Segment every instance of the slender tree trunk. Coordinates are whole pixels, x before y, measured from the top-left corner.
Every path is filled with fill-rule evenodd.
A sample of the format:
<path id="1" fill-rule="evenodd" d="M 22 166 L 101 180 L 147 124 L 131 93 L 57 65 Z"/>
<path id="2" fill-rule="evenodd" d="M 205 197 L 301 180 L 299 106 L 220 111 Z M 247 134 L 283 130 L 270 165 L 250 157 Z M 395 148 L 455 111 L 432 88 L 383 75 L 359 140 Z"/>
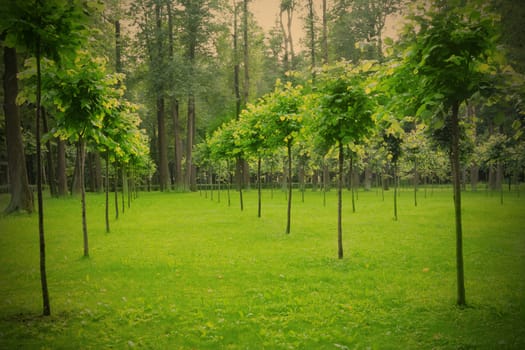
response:
<path id="1" fill-rule="evenodd" d="M 398 190 L 398 186 L 397 167 L 397 160 L 393 165 L 393 170 L 394 194 L 394 220 L 398 221 L 398 211 L 397 204 Z"/>
<path id="2" fill-rule="evenodd" d="M 174 164 L 174 174 L 175 186 L 179 189 L 183 187 L 184 179 L 183 181 L 182 162 L 182 158 L 183 150 L 181 134 L 181 127 L 179 117 L 179 104 L 178 100 L 175 100 L 172 106 L 173 127 L 174 131 L 174 151 L 175 155 Z"/>
<path id="3" fill-rule="evenodd" d="M 158 135 L 159 162 L 159 183 L 161 191 L 170 191 L 169 170 L 168 161 L 166 132 L 165 121 L 165 102 L 163 97 L 157 97 L 157 113 Z"/>
<path id="4" fill-rule="evenodd" d="M 115 175 L 114 182 L 114 192 L 115 212 L 115 219 L 118 220 L 119 216 L 118 190 L 119 176 L 119 167 L 117 161 L 114 165 L 114 171 Z"/>
<path id="5" fill-rule="evenodd" d="M 287 217 L 286 234 L 290 234 L 291 219 L 291 215 L 292 193 L 292 158 L 291 145 L 289 141 L 287 145 L 288 165 L 288 198 L 287 213 Z"/>
<path id="6" fill-rule="evenodd" d="M 24 152 L 24 148 L 21 131 L 21 126 L 19 109 L 15 99 L 18 93 L 17 70 L 17 59 L 16 50 L 13 48 L 4 47 L 4 101 L 5 127 L 7 148 L 8 168 L 10 198 L 10 202 L 3 212 L 7 214 L 21 210 L 31 213 L 34 209 L 33 197 L 29 185 Z"/>
<path id="7" fill-rule="evenodd" d="M 258 216 L 260 219 L 261 215 L 261 158 L 259 155 L 257 165 L 257 172 L 258 190 Z"/>
<path id="8" fill-rule="evenodd" d="M 48 317 L 51 313 L 48 289 L 47 283 L 46 264 L 45 242 L 44 223 L 43 195 L 42 190 L 42 165 L 41 142 L 40 124 L 41 114 L 41 67 L 40 46 L 40 42 L 38 39 L 37 44 L 36 56 L 37 68 L 37 85 L 36 108 L 36 142 L 37 164 L 37 200 L 38 204 L 39 240 L 40 264 L 41 288 L 42 286 L 43 305 L 43 315 Z"/>
<path id="9" fill-rule="evenodd" d="M 191 191 L 197 190 L 195 186 L 194 187 L 195 177 L 193 159 L 193 150 L 195 130 L 195 100 L 193 94 L 190 93 L 188 97 L 188 107 L 187 128 L 186 151 L 186 187 Z"/>
<path id="10" fill-rule="evenodd" d="M 342 229 L 342 195 L 343 183 L 344 161 L 344 151 L 342 142 L 339 142 L 338 147 L 339 148 L 338 165 L 339 169 L 338 174 L 338 229 L 338 258 L 341 259 L 343 258 L 343 252 Z"/>
<path id="11" fill-rule="evenodd" d="M 83 136 L 79 136 L 78 145 L 78 155 L 80 168 L 79 174 L 79 178 L 81 193 L 82 218 L 83 244 L 84 242 L 84 257 L 89 257 L 89 250 L 88 235 L 86 213 L 86 209 L 85 186 L 84 174 L 85 168 L 85 143 L 82 137 Z"/>
<path id="12" fill-rule="evenodd" d="M 327 17 L 327 0 L 322 0 L 322 46 L 323 60 L 323 64 L 328 64 L 328 37 L 327 22 L 328 24 Z"/>
<path id="13" fill-rule="evenodd" d="M 455 209 L 456 242 L 456 254 L 457 276 L 457 303 L 460 307 L 466 305 L 465 289 L 464 282 L 463 240 L 462 233 L 461 202 L 461 191 L 460 174 L 459 151 L 459 122 L 458 118 L 459 102 L 455 102 L 452 107 L 451 130 L 451 162 L 453 178 L 454 205 Z"/>
<path id="14" fill-rule="evenodd" d="M 105 176 L 106 180 L 105 185 L 105 217 L 106 229 L 106 233 L 110 233 L 109 209 L 109 192 L 110 182 L 109 173 L 110 161 L 109 163 L 110 154 L 109 147 L 106 151 L 106 156 L 105 163 L 106 167 Z"/>
<path id="15" fill-rule="evenodd" d="M 66 145 L 64 140 L 57 138 L 57 179 L 58 187 L 57 189 L 59 198 L 68 195 L 68 189 L 66 169 Z"/>
<path id="16" fill-rule="evenodd" d="M 355 213 L 356 211 L 355 199 L 354 186 L 354 176 L 353 157 L 351 157 L 350 160 L 350 165 L 349 178 L 351 194 L 352 206 L 352 212 Z"/>
<path id="17" fill-rule="evenodd" d="M 312 74 L 313 78 L 315 78 L 315 74 L 314 69 L 316 65 L 315 49 L 316 45 L 315 38 L 315 18 L 313 0 L 308 0 L 307 7 L 308 5 L 308 30 L 309 34 L 310 54 L 310 59 Z"/>
<path id="18" fill-rule="evenodd" d="M 240 209 L 242 212 L 244 208 L 243 195 L 243 183 L 242 178 L 243 180 L 243 176 L 242 172 L 243 172 L 242 167 L 240 167 L 239 178 L 240 179 L 238 185 L 239 194 L 240 202 Z M 240 164 L 240 157 L 238 157 L 237 160 L 237 164 Z"/>

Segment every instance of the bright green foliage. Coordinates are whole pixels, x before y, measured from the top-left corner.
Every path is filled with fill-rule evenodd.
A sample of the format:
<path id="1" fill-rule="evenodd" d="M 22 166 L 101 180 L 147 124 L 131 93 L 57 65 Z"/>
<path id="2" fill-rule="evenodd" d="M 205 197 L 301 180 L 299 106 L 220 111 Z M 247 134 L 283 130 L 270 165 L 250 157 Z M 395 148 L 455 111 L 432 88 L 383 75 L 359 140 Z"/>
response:
<path id="1" fill-rule="evenodd" d="M 64 55 L 74 54 L 75 50 L 85 38 L 85 29 L 84 25 L 87 19 L 86 13 L 97 2 L 91 1 L 86 2 L 78 0 L 67 1 L 63 0 L 27 0 L 23 1 L 15 0 L 4 0 L 0 6 L 0 33 L 6 31 L 6 45 L 16 47 L 22 50 L 27 50 L 32 54 L 38 52 L 40 56 L 50 58 L 59 62 Z"/>
<path id="2" fill-rule="evenodd" d="M 360 67 L 351 67 L 350 64 L 336 67 L 329 71 L 319 78 L 320 82 L 318 101 L 319 111 L 315 114 L 312 128 L 317 133 L 320 138 L 320 142 L 330 146 L 334 146 L 338 144 L 347 144 L 351 142 L 357 142 L 369 133 L 375 124 L 373 119 L 374 105 L 370 96 L 366 93 L 365 76 Z"/>
<path id="3" fill-rule="evenodd" d="M 412 69 L 412 74 L 419 76 L 418 96 L 421 102 L 418 114 L 422 114 L 426 107 L 435 103 L 443 103 L 446 112 L 456 103 L 464 101 L 476 92 L 490 87 L 490 74 L 489 64 L 496 63 L 503 58 L 494 54 L 495 44 L 497 37 L 497 17 L 489 12 L 487 6 L 476 5 L 474 1 L 462 7 L 462 1 L 449 1 L 445 8 L 431 10 L 422 15 L 413 17 L 413 21 L 405 30 L 411 43 L 406 49 L 404 53 L 405 64 Z M 416 30 L 416 26 L 421 29 Z"/>

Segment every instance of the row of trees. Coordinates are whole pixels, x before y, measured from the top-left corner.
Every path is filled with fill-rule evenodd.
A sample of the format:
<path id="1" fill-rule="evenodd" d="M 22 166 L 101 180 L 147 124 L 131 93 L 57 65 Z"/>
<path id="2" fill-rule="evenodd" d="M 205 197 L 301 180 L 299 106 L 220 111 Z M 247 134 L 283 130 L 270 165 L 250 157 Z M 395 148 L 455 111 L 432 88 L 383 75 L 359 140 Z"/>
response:
<path id="1" fill-rule="evenodd" d="M 469 167 L 473 182 L 484 164 L 496 175 L 506 170 L 518 175 L 523 170 L 521 125 L 523 121 L 523 84 L 515 72 L 524 73 L 519 29 L 522 9 L 512 1 L 497 0 L 476 7 L 453 1 L 435 3 L 435 8 L 418 8 L 400 0 L 281 0 L 276 11 L 276 24 L 268 34 L 261 29 L 250 11 L 250 0 L 170 0 L 106 1 L 104 6 L 98 1 L 18 1 L 2 1 L 0 28 L 4 57 L 4 104 L 6 148 L 1 153 L 8 161 L 11 202 L 7 211 L 34 210 L 29 182 L 35 178 L 38 196 L 43 291 L 45 275 L 42 186 L 47 182 L 52 193 L 66 195 L 68 187 L 78 190 L 84 201 L 84 175 L 88 175 L 95 189 L 104 187 L 108 199 L 110 176 L 115 180 L 114 189 L 128 187 L 130 173 L 138 174 L 158 185 L 161 190 L 195 190 L 197 169 L 213 162 L 217 174 L 234 164 L 242 207 L 242 187 L 249 184 L 251 168 L 257 170 L 259 180 L 264 159 L 286 159 L 289 200 L 294 167 L 301 180 L 307 171 L 321 173 L 326 189 L 332 164 L 342 186 L 342 166 L 348 158 L 351 170 L 360 169 L 365 175 L 393 173 L 394 180 L 403 168 L 435 176 L 445 154 L 450 153 L 455 177 Z M 410 13 L 409 25 L 395 41 L 384 36 L 387 19 Z M 300 51 L 292 35 L 293 20 L 303 22 L 306 35 Z M 501 11 L 502 37 L 493 36 L 496 18 L 489 16 L 488 4 Z M 20 60 L 28 58 L 25 71 L 17 76 Z M 503 51 L 508 51 L 512 66 L 506 66 Z M 85 251 L 88 255 L 87 230 L 84 224 Z M 506 46 L 494 54 L 496 42 Z M 87 152 L 90 167 L 83 169 Z M 109 232 L 108 205 L 105 216 Z"/>
<path id="2" fill-rule="evenodd" d="M 286 83 L 277 82 L 275 90 L 244 109 L 239 118 L 226 123 L 216 130 L 200 148 L 202 161 L 206 163 L 250 157 L 257 158 L 257 177 L 260 189 L 261 159 L 273 155 L 282 149 L 287 163 L 288 203 L 286 233 L 290 233 L 290 225 L 292 190 L 292 148 L 302 158 L 324 159 L 331 150 L 337 157 L 338 183 L 338 257 L 343 258 L 341 215 L 345 148 L 352 160 L 360 147 L 365 149 L 364 155 L 383 152 L 396 176 L 401 151 L 408 153 L 417 172 L 417 159 L 433 150 L 425 150 L 424 135 L 431 138 L 434 149 L 440 148 L 448 154 L 453 187 L 456 224 L 456 240 L 458 305 L 466 305 L 463 270 L 461 203 L 461 183 L 462 163 L 468 147 L 464 135 L 475 127 L 466 111 L 474 99 L 481 100 L 494 108 L 514 108 L 515 115 L 522 113 L 523 78 L 505 63 L 505 58 L 497 51 L 497 17 L 485 6 L 476 3 L 453 6 L 443 5 L 421 11 L 415 9 L 407 24 L 401 40 L 390 47 L 392 53 L 380 64 L 376 61 L 362 61 L 359 65 L 343 62 L 314 71 L 312 76 L 305 78 L 290 73 Z M 523 147 L 519 117 L 512 125 L 512 141 L 493 143 L 490 151 L 499 154 L 512 143 L 517 155 Z M 514 168 L 523 171 L 523 154 L 512 161 Z M 492 159 L 498 161 L 500 156 L 492 155 Z M 259 216 L 261 203 L 259 190 Z"/>
<path id="3" fill-rule="evenodd" d="M 62 141 L 67 140 L 76 144 L 76 148 L 82 207 L 82 227 L 84 242 L 84 256 L 89 256 L 84 179 L 84 170 L 86 147 L 91 147 L 105 153 L 108 167 L 110 162 L 120 165 L 127 163 L 145 166 L 148 162 L 147 137 L 139 128 L 140 120 L 133 105 L 122 98 L 123 93 L 118 74 L 108 74 L 105 69 L 105 59 L 91 56 L 89 52 L 81 51 L 80 47 L 87 44 L 89 18 L 86 14 L 97 13 L 96 3 L 52 1 L 19 2 L 13 1 L 4 3 L 2 11 L 5 16 L 0 23 L 0 32 L 3 38 L 5 56 L 11 59 L 5 71 L 11 78 L 4 80 L 5 91 L 10 90 L 6 104 L 6 120 L 15 124 L 11 126 L 15 141 L 20 141 L 20 127 L 18 117 L 18 104 L 28 103 L 33 105 L 36 112 L 35 124 L 37 176 L 37 193 L 40 252 L 40 268 L 43 302 L 43 315 L 51 314 L 47 285 L 46 271 L 42 169 L 42 124 L 44 108 L 48 115 L 54 115 L 55 125 L 52 130 L 46 130 L 45 139 L 57 138 Z M 26 189 L 22 193 L 25 197 L 13 195 L 8 210 L 23 209 L 33 211 L 32 194 L 28 189 L 27 177 L 22 173 L 11 172 L 10 179 Z M 26 70 L 17 76 L 25 81 L 23 93 L 18 91 L 16 75 L 16 49 L 27 53 L 31 58 L 26 63 Z M 9 153 L 16 154 L 19 160 L 23 160 L 23 143 L 8 143 Z M 108 209 L 106 200 L 106 223 L 109 231 Z M 12 168 L 19 171 L 25 171 L 20 168 Z"/>

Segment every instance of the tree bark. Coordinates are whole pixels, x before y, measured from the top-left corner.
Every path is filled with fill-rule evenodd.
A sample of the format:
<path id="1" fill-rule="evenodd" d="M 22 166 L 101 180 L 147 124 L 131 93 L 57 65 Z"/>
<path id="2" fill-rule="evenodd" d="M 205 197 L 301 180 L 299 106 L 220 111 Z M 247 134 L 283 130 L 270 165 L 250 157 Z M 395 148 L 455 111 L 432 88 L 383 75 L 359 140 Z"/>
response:
<path id="1" fill-rule="evenodd" d="M 42 295 L 43 299 L 43 315 L 47 316 L 51 315 L 51 311 L 49 297 L 47 282 L 46 263 L 45 241 L 44 222 L 43 196 L 42 187 L 42 165 L 41 142 L 41 133 L 40 129 L 41 117 L 41 66 L 40 41 L 37 39 L 36 51 L 37 75 L 36 109 L 36 142 L 37 164 L 37 193 L 38 213 L 39 241 L 40 271 Z"/>
<path id="2" fill-rule="evenodd" d="M 195 102 L 193 94 L 190 93 L 188 97 L 188 106 L 187 127 L 186 150 L 186 165 L 185 184 L 186 188 L 192 191 L 196 190 L 194 185 L 195 179 L 194 168 L 192 155 L 194 142 L 195 129 Z"/>
<path id="3" fill-rule="evenodd" d="M 170 191 L 170 182 L 168 158 L 167 149 L 167 141 L 165 121 L 165 102 L 163 97 L 157 97 L 157 113 L 158 135 L 159 163 L 159 183 L 161 191 Z"/>
<path id="4" fill-rule="evenodd" d="M 288 165 L 288 198 L 287 213 L 287 217 L 286 234 L 290 234 L 291 218 L 291 214 L 292 192 L 292 158 L 291 145 L 289 141 L 287 145 Z"/>
<path id="5" fill-rule="evenodd" d="M 261 158 L 262 157 L 258 156 L 257 168 L 257 172 L 258 190 L 258 216 L 260 219 L 261 215 L 261 172 Z"/>
<path id="6" fill-rule="evenodd" d="M 52 144 L 50 139 L 46 143 L 47 150 L 46 154 L 47 166 L 48 182 L 50 190 L 51 197 L 57 197 L 58 195 L 55 171 L 53 157 L 53 149 Z M 44 108 L 42 108 L 42 112 L 43 132 L 48 134 L 49 130 L 48 125 L 47 114 Z"/>
<path id="7" fill-rule="evenodd" d="M 460 307 L 466 305 L 465 289 L 464 282 L 463 240 L 462 233 L 461 200 L 461 189 L 460 174 L 459 151 L 459 122 L 458 118 L 459 102 L 455 102 L 452 107 L 451 130 L 451 147 L 450 151 L 453 180 L 453 186 L 455 214 L 456 240 L 457 289 L 457 303 Z"/>
<path id="8" fill-rule="evenodd" d="M 57 141 L 57 181 L 58 187 L 57 189 L 59 197 L 65 197 L 68 193 L 68 189 L 66 169 L 66 145 L 64 140 L 58 138 Z"/>
<path id="9" fill-rule="evenodd" d="M 4 47 L 4 63 L 5 67 L 4 76 L 4 105 L 8 166 L 10 201 L 4 212 L 7 214 L 21 210 L 31 213 L 34 209 L 33 197 L 29 185 L 27 173 L 21 129 L 19 109 L 16 103 L 16 97 L 18 93 L 17 70 L 18 72 L 16 50 L 13 48 Z"/>
<path id="10" fill-rule="evenodd" d="M 327 26 L 327 0 L 323 0 L 322 3 L 322 48 L 323 60 L 323 64 L 328 64 L 328 47 Z"/>
<path id="11" fill-rule="evenodd" d="M 176 188 L 179 189 L 183 187 L 184 182 L 182 168 L 182 159 L 183 149 L 181 135 L 181 127 L 179 117 L 179 104 L 178 100 L 174 100 L 172 107 L 173 126 L 174 134 L 174 171 L 174 183 Z"/>
<path id="12" fill-rule="evenodd" d="M 86 152 L 85 147 L 85 143 L 81 134 L 79 137 L 77 144 L 77 157 L 79 160 L 79 177 L 81 197 L 82 228 L 83 236 L 83 247 L 84 257 L 89 257 L 89 250 L 88 235 L 86 215 L 86 209 L 85 186 L 85 181 L 84 177 L 85 167 L 85 156 Z"/>
<path id="13" fill-rule="evenodd" d="M 106 181 L 105 184 L 105 217 L 106 229 L 106 233 L 110 233 L 109 209 L 109 190 L 110 184 L 109 171 L 110 163 L 109 159 L 110 157 L 110 153 L 109 148 L 107 148 L 106 153 L 105 163 L 106 167 L 105 176 Z"/>
<path id="14" fill-rule="evenodd" d="M 341 259 L 343 258 L 343 252 L 342 229 L 342 195 L 343 183 L 344 161 L 344 151 L 342 142 L 339 142 L 338 149 L 339 147 L 338 165 L 339 169 L 338 170 L 338 191 L 337 189 L 338 195 L 338 258 Z"/>

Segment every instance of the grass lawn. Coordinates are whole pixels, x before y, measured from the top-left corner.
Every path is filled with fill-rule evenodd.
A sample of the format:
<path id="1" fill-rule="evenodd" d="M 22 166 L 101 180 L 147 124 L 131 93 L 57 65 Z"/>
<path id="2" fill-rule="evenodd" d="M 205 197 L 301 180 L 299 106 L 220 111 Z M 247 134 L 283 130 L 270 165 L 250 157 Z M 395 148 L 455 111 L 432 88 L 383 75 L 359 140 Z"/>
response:
<path id="1" fill-rule="evenodd" d="M 345 191 L 343 224 L 345 259 L 337 260 L 336 191 L 328 193 L 327 207 L 323 207 L 321 192 L 307 192 L 303 203 L 299 192 L 294 192 L 291 235 L 285 235 L 286 203 L 284 192 L 263 192 L 263 218 L 256 218 L 256 191 L 245 192 L 245 211 L 239 211 L 237 193 L 232 193 L 232 206 L 228 207 L 225 191 L 221 196 L 221 202 L 199 193 L 142 193 L 116 222 L 112 217 L 110 234 L 104 232 L 104 194 L 88 194 L 88 223 L 91 258 L 82 258 L 81 201 L 74 199 L 45 199 L 48 275 L 52 317 L 42 317 L 38 257 L 37 215 L 0 216 L 0 349 L 101 349 L 105 348 L 174 349 L 525 349 L 525 195 L 505 192 L 504 205 L 500 204 L 498 194 L 464 192 L 464 241 L 467 308 L 456 308 L 455 259 L 455 239 L 451 190 L 419 192 L 418 206 L 414 208 L 412 193 L 406 189 L 399 197 L 399 221 L 393 221 L 392 191 L 386 192 L 384 202 L 376 191 L 359 192 L 356 214 L 351 212 L 350 195 Z M 5 208 L 8 198 L 4 194 L 0 199 L 0 206 Z"/>

